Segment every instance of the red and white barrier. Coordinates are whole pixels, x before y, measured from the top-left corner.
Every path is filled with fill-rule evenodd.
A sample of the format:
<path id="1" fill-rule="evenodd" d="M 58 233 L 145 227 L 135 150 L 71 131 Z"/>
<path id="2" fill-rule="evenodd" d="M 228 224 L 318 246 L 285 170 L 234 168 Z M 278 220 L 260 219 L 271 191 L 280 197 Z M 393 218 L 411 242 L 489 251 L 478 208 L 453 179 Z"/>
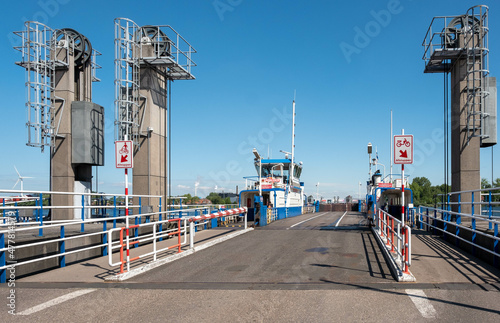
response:
<path id="1" fill-rule="evenodd" d="M 378 226 L 375 231 L 380 237 L 384 243 L 389 255 L 393 258 L 395 263 L 399 264 L 402 273 L 406 274 L 410 274 L 409 268 L 411 265 L 411 229 L 403 222 L 395 218 L 386 212 L 380 209 L 375 212 L 376 218 L 374 222 L 379 225 Z"/>
<path id="2" fill-rule="evenodd" d="M 237 208 L 224 211 L 222 211 L 210 214 L 202 215 L 191 217 L 187 220 L 190 222 L 190 248 L 193 248 L 194 244 L 195 228 L 194 230 L 195 222 L 203 220 L 212 219 L 216 218 L 244 213 L 245 214 L 244 221 L 244 228 L 246 231 L 247 227 L 247 210 L 246 206 L 241 208 Z"/>
<path id="3" fill-rule="evenodd" d="M 189 218 L 188 222 L 194 222 L 202 220 L 217 218 L 232 215 L 244 213 L 248 212 L 246 207 L 241 207 L 243 208 L 229 209 L 231 210 L 222 211 L 210 214 L 196 216 Z"/>

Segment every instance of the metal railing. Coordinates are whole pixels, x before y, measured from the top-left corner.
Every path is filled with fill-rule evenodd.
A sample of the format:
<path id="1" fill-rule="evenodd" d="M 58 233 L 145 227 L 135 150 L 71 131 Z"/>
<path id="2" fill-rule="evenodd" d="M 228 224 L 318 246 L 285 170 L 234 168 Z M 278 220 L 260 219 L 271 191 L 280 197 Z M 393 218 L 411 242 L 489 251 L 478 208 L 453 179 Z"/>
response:
<path id="1" fill-rule="evenodd" d="M 108 221 L 113 221 L 113 227 L 116 227 L 117 220 L 120 220 L 120 214 L 125 214 L 125 194 L 80 193 L 68 192 L 40 191 L 0 190 L 0 195 L 14 194 L 21 195 L 16 197 L 8 196 L 4 196 L 0 208 L 0 230 L 5 227 L 12 217 L 15 217 L 17 224 L 23 226 L 39 226 L 39 237 L 43 236 L 43 231 L 47 224 L 53 224 L 80 221 L 81 225 L 81 233 L 85 232 L 85 224 L 97 221 L 93 216 L 97 216 Z M 158 207 L 161 214 L 162 196 L 150 195 L 128 195 L 129 203 L 129 208 L 138 213 L 136 217 L 136 222 L 141 222 L 144 215 L 146 223 L 151 220 L 151 214 L 142 212 L 144 206 L 142 202 L 145 199 L 157 199 L 159 202 Z M 45 214 L 57 210 L 66 210 L 75 218 L 68 220 L 48 220 L 49 216 Z M 51 202 L 55 196 L 73 196 L 73 200 L 78 199 L 79 203 L 71 205 L 54 205 Z M 91 203 L 91 198 L 106 199 L 106 205 L 99 205 L 99 203 Z M 21 200 L 29 197 L 35 205 L 29 205 Z M 18 215 L 20 210 L 24 210 L 29 215 L 22 216 Z M 112 213 L 109 217 L 104 215 L 108 213 L 108 209 Z"/>
<path id="2" fill-rule="evenodd" d="M 51 259 L 58 259 L 59 267 L 66 267 L 66 257 L 73 254 L 85 252 L 95 249 L 101 249 L 100 255 L 105 256 L 110 255 L 115 246 L 110 243 L 112 239 L 112 233 L 119 230 L 122 237 L 125 229 L 131 236 L 129 240 L 133 242 L 127 245 L 127 254 L 131 245 L 135 248 L 141 243 L 152 242 L 154 250 L 153 254 L 155 259 L 157 253 L 165 250 L 156 250 L 156 242 L 174 235 L 185 235 L 182 244 L 186 244 L 187 219 L 195 218 L 201 214 L 210 214 L 212 207 L 205 207 L 165 211 L 161 211 L 161 196 L 160 201 L 160 211 L 151 213 L 141 213 L 141 205 L 131 206 L 139 209 L 138 214 L 128 216 L 129 221 L 133 219 L 135 223 L 128 228 L 116 228 L 117 221 L 125 221 L 126 216 L 117 216 L 116 211 L 112 217 L 74 220 L 44 221 L 42 216 L 39 220 L 26 222 L 16 222 L 16 217 L 4 216 L 0 225 L 0 282 L 6 282 L 6 271 L 19 266 Z M 56 229 L 53 238 L 48 238 L 43 241 L 29 242 L 18 244 L 16 237 L 21 234 L 39 230 L 39 236 L 43 236 L 43 229 Z M 24 206 L 8 205 L 5 197 L 1 209 L 3 214 L 18 209 L 38 210 L 64 208 L 70 209 L 79 208 L 85 209 L 92 206 Z M 16 255 L 21 248 L 44 248 L 51 244 L 56 251 L 46 255 L 36 255 L 26 260 L 17 260 Z M 88 230 L 93 232 L 84 233 L 85 225 L 102 223 L 102 231 Z M 80 226 L 81 233 L 73 236 L 66 236 L 67 229 L 72 226 Z M 80 239 L 83 243 L 78 242 L 80 246 L 66 252 L 66 242 Z M 139 235 L 139 229 L 143 227 L 152 227 L 153 233 Z M 176 221 L 178 230 L 164 229 L 163 225 Z M 43 201 L 42 194 L 69 194 L 82 195 L 82 193 L 40 192 L 40 201 Z M 114 205 L 110 206 L 115 211 L 121 206 L 116 205 L 116 197 L 122 195 L 100 194 L 113 197 Z M 97 242 L 89 242 L 84 240 L 98 236 Z M 108 230 L 107 225 L 108 221 L 113 223 L 112 229 Z M 225 215 L 229 211 L 219 212 L 220 217 Z M 144 197 L 129 195 L 129 199 L 135 197 L 140 199 Z M 123 240 L 119 247 L 124 248 Z M 244 209 L 246 225 L 246 208 Z M 179 225 L 182 219 L 184 226 Z M 203 225 L 206 223 L 198 223 L 195 225 Z M 6 193 L 6 189 L 0 192 Z M 141 258 L 147 256 L 142 254 Z M 100 208 L 104 206 L 94 206 Z M 142 216 L 145 220 L 143 223 Z"/>
<path id="3" fill-rule="evenodd" d="M 267 210 L 267 224 L 271 224 L 269 223 L 276 221 L 278 219 L 278 215 L 277 208 L 268 207 Z"/>
<path id="4" fill-rule="evenodd" d="M 409 269 L 411 265 L 411 231 L 410 227 L 388 213 L 380 209 L 375 211 L 374 216 L 375 233 L 381 238 L 389 254 L 397 265 L 399 270 L 401 271 L 400 274 L 410 274 Z"/>
<path id="5" fill-rule="evenodd" d="M 93 251 L 94 255 L 108 256 L 109 223 L 113 229 L 117 229 L 117 223 L 125 222 L 125 206 L 120 204 L 125 195 L 115 194 L 79 193 L 43 191 L 36 191 L 0 190 L 2 199 L 0 207 L 0 282 L 5 282 L 7 268 L 13 268 L 31 263 L 57 258 L 59 267 L 66 267 L 66 256 L 96 249 L 101 251 Z M 161 196 L 150 196 L 128 195 L 129 200 L 135 202 L 131 207 L 134 212 L 127 217 L 133 225 L 156 223 L 159 235 L 163 234 L 162 224 L 173 219 L 212 212 L 213 206 L 165 211 L 161 210 Z M 74 195 L 81 201 L 81 205 L 51 205 L 50 201 L 54 195 Z M 81 219 L 57 220 L 48 219 L 47 212 L 64 209 L 68 211 L 70 216 L 74 216 L 76 210 Z M 42 255 L 35 255 L 25 259 L 17 259 L 18 251 L 27 248 L 40 248 L 55 251 Z M 143 213 L 144 207 L 141 202 L 150 198 L 159 201 L 158 212 L 148 213 Z M 98 203 L 89 203 L 91 197 L 106 198 L 106 205 L 98 205 Z M 94 210 L 107 210 L 96 218 L 86 217 Z M 34 232 L 44 239 L 43 241 L 31 238 Z M 133 239 L 139 239 L 137 229 L 133 228 Z M 69 242 L 80 246 L 66 250 Z M 34 215 L 20 216 L 20 211 L 28 212 Z M 67 236 L 68 230 L 76 227 L 80 230 L 72 230 L 71 236 Z M 35 205 L 26 205 L 28 202 Z M 102 229 L 98 228 L 102 223 Z"/>
<path id="6" fill-rule="evenodd" d="M 142 259 L 149 256 L 153 256 L 153 261 L 157 261 L 157 254 L 172 249 L 177 249 L 177 253 L 181 253 L 181 247 L 187 243 L 187 233 L 189 233 L 189 249 L 194 248 L 194 238 L 196 234 L 195 227 L 206 224 L 208 220 L 222 218 L 229 216 L 240 216 L 244 213 L 244 229 L 247 230 L 247 208 L 238 208 L 214 213 L 206 213 L 198 215 L 143 224 L 109 230 L 109 236 L 112 237 L 112 232 L 120 230 L 119 242 L 115 243 L 110 238 L 108 245 L 109 252 L 108 257 L 109 265 L 113 267 L 119 265 L 121 274 L 125 272 L 125 264 L 126 266 L 126 271 L 130 271 L 130 263 L 136 260 Z M 152 250 L 131 258 L 130 253 L 131 246 L 135 247 L 144 242 L 152 242 Z M 157 242 L 171 236 L 177 236 L 177 243 L 160 249 L 157 248 Z M 135 238 L 130 238 L 130 230 L 136 230 L 141 227 L 152 227 L 152 233 L 145 234 Z M 120 249 L 120 261 L 113 263 L 112 258 L 113 249 Z M 166 231 L 162 231 L 161 224 L 176 223 L 175 228 Z M 183 234 L 184 236 L 184 242 L 180 241 Z M 124 240 L 124 231 L 126 235 Z M 189 224 L 189 232 L 188 229 L 188 222 Z"/>
<path id="7" fill-rule="evenodd" d="M 109 253 L 109 265 L 113 267 L 114 266 L 120 265 L 120 273 L 124 273 L 124 265 L 128 266 L 126 271 L 130 271 L 130 262 L 153 255 L 153 261 L 157 261 L 157 254 L 164 251 L 177 248 L 179 253 L 181 252 L 181 236 L 183 232 L 186 233 L 186 224 L 183 231 L 181 227 L 181 218 L 176 219 L 171 219 L 138 225 L 133 225 L 127 228 L 127 227 L 118 228 L 109 230 L 109 237 L 112 237 L 112 233 L 115 231 L 119 231 L 119 241 L 118 245 L 113 246 L 112 239 L 109 239 L 108 245 Z M 142 254 L 133 258 L 130 258 L 130 246 L 138 247 L 140 243 L 147 243 L 152 241 L 153 251 Z M 160 249 L 157 249 L 157 241 L 162 241 L 163 238 L 167 238 L 177 234 L 178 240 L 177 244 Z M 151 226 L 153 231 L 152 234 L 146 234 L 139 237 L 130 239 L 130 230 L 136 230 L 142 227 L 148 227 Z M 117 264 L 112 262 L 112 251 L 118 247 L 120 251 L 120 260 Z M 175 223 L 178 228 L 162 231 L 162 224 Z M 124 231 L 126 234 L 126 238 L 124 242 Z M 124 257 L 124 253 L 126 253 L 126 257 Z"/>
<path id="8" fill-rule="evenodd" d="M 500 204 L 494 199 L 499 195 L 493 191 L 498 191 L 500 187 L 486 189 L 454 192 L 441 195 L 443 200 L 438 207 L 419 207 L 416 215 L 418 222 L 416 223 L 419 228 L 436 233 L 441 233 L 444 238 L 450 237 L 454 237 L 456 245 L 461 241 L 471 246 L 473 255 L 479 249 L 497 257 L 494 262 L 498 263 L 499 251 L 499 244 L 500 238 L 498 232 L 498 227 L 500 223 L 499 210 L 492 209 Z M 480 243 L 479 238 L 482 237 L 493 243 Z M 470 212 L 463 212 L 466 207 Z M 486 207 L 486 209 L 481 211 L 482 207 Z M 464 220 L 468 220 L 465 225 Z"/>

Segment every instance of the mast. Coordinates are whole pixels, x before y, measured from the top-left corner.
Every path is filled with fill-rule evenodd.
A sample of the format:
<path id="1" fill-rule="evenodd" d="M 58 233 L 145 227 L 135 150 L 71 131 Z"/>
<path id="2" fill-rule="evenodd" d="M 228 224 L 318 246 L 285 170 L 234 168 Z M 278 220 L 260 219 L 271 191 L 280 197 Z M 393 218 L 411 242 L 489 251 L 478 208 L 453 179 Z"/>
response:
<path id="1" fill-rule="evenodd" d="M 294 142 L 295 136 L 295 99 L 293 100 L 292 109 L 292 145 L 291 156 L 290 181 L 290 185 L 293 185 L 294 164 L 294 152 L 295 146 Z"/>

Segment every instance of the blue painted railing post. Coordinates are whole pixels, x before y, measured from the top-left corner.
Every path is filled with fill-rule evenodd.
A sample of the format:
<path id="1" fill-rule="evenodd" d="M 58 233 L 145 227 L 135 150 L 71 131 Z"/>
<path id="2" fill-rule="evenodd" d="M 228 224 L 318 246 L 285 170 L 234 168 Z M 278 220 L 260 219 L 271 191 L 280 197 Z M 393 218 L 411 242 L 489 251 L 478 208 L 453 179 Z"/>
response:
<path id="1" fill-rule="evenodd" d="M 42 194 L 39 195 L 40 211 L 39 217 L 40 223 L 39 236 L 43 236 L 43 198 Z"/>
<path id="2" fill-rule="evenodd" d="M 138 209 L 139 217 L 139 223 L 142 223 L 142 200 L 140 196 L 139 198 L 139 211 Z"/>
<path id="3" fill-rule="evenodd" d="M 82 193 L 82 197 L 81 201 L 82 199 L 81 214 L 81 221 L 82 221 L 86 220 L 85 219 L 85 215 L 84 214 L 85 210 L 84 205 L 85 199 L 84 201 L 84 196 Z M 84 232 L 84 223 L 82 222 L 81 225 L 81 232 Z"/>
<path id="4" fill-rule="evenodd" d="M 420 206 L 419 205 L 418 210 L 417 217 L 419 225 L 418 224 L 419 229 L 422 229 L 422 207 Z"/>
<path id="5" fill-rule="evenodd" d="M 114 206 L 113 213 L 114 220 L 113 221 L 113 228 L 116 228 L 116 223 L 117 211 L 116 196 L 114 196 L 113 199 Z"/>
<path id="6" fill-rule="evenodd" d="M 450 211 L 450 194 L 448 194 L 447 197 L 446 209 L 448 212 L 446 212 L 443 224 L 443 237 L 445 241 L 447 240 L 447 236 L 446 232 L 447 232 L 448 221 L 452 220 L 451 219 L 451 216 L 449 212 Z"/>
<path id="7" fill-rule="evenodd" d="M 435 208 L 434 212 L 433 223 L 433 233 L 435 236 L 436 232 L 437 218 L 437 211 Z"/>
<path id="8" fill-rule="evenodd" d="M 105 230 L 103 236 L 103 242 L 104 248 L 103 246 L 102 256 L 107 256 L 108 254 L 108 245 L 107 247 L 108 241 L 108 234 Z M 106 223 L 106 221 L 103 222 Z"/>
<path id="9" fill-rule="evenodd" d="M 472 254 L 475 255 L 475 248 L 474 246 L 476 238 L 476 232 L 475 234 L 476 226 L 475 212 L 474 199 L 474 193 L 473 191 L 471 196 L 472 208 L 471 213 L 472 217 L 472 231 L 473 229 L 472 238 Z"/>
<path id="10" fill-rule="evenodd" d="M 59 264 L 60 267 L 64 267 L 66 266 L 65 257 L 64 252 L 65 254 L 65 240 L 61 240 L 59 244 L 60 250 Z M 60 238 L 63 239 L 65 238 L 65 227 L 62 225 L 60 228 Z"/>
<path id="11" fill-rule="evenodd" d="M 159 219 L 160 223 L 162 220 L 162 200 L 160 196 L 159 201 Z M 159 225 L 159 232 L 161 236 L 162 228 L 162 223 L 161 223 Z M 161 237 L 160 236 L 159 241 L 161 241 L 164 239 Z"/>
<path id="12" fill-rule="evenodd" d="M 6 256 L 5 251 L 2 250 L 5 248 L 5 240 L 4 233 L 0 233 L 0 267 L 5 267 L 6 265 Z M 0 283 L 6 283 L 6 269 L 0 269 Z"/>
<path id="13" fill-rule="evenodd" d="M 426 227 L 426 231 L 429 231 L 429 208 L 426 208 L 426 225 L 427 223 Z"/>
<path id="14" fill-rule="evenodd" d="M 492 192 L 490 189 L 488 196 L 489 195 L 489 215 L 488 217 L 490 221 L 492 218 Z M 488 227 L 490 231 L 492 228 L 492 222 L 489 222 L 489 227 Z"/>
<path id="15" fill-rule="evenodd" d="M 456 230 L 456 237 L 457 235 L 456 242 L 456 246 L 460 245 L 459 244 L 459 240 L 458 237 L 460 233 L 460 229 L 459 225 L 461 225 L 461 195 L 459 192 L 458 197 L 458 213 L 459 213 L 456 218 L 456 225 L 457 223 Z"/>

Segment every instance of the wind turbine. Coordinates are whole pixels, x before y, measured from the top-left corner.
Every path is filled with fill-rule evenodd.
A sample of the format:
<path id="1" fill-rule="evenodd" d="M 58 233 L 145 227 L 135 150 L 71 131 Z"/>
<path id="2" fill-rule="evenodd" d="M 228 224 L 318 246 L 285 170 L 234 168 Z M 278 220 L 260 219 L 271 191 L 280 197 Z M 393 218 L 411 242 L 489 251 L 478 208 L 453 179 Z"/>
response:
<path id="1" fill-rule="evenodd" d="M 15 165 L 14 166 L 15 170 L 18 175 L 18 179 L 12 188 L 13 189 L 14 189 L 20 181 L 21 185 L 21 197 L 23 197 L 23 183 L 24 179 L 30 178 L 34 178 L 32 177 L 21 176 Z"/>

